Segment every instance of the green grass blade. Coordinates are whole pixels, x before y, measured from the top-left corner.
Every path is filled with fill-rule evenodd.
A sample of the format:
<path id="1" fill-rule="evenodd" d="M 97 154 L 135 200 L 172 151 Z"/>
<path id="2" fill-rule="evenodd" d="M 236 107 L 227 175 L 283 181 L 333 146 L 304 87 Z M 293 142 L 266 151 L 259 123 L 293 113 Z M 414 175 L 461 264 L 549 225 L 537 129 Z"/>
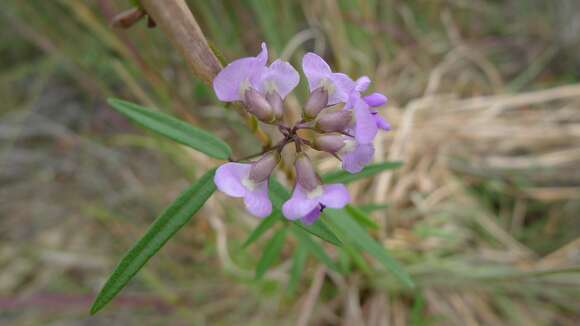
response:
<path id="1" fill-rule="evenodd" d="M 330 218 L 331 223 L 337 227 L 342 234 L 344 234 L 348 241 L 377 259 L 397 278 L 405 285 L 410 288 L 414 288 L 414 284 L 410 276 L 396 260 L 388 253 L 386 249 L 369 235 L 364 228 L 360 226 L 357 222 L 350 218 L 345 210 L 331 209 L 326 209 L 323 214 Z"/>
<path id="2" fill-rule="evenodd" d="M 216 188 L 213 181 L 215 170 L 214 168 L 206 173 L 191 186 L 186 190 L 154 221 L 145 234 L 126 254 L 117 266 L 99 293 L 91 308 L 91 314 L 95 314 L 116 296 L 147 262 L 181 227 L 191 219 L 192 215 L 197 212 L 214 192 Z"/>
<path id="3" fill-rule="evenodd" d="M 359 209 L 367 214 L 369 214 L 376 211 L 381 210 L 387 209 L 390 206 L 386 204 L 372 203 L 367 203 L 369 204 L 364 204 L 356 206 Z"/>
<path id="4" fill-rule="evenodd" d="M 243 244 L 241 248 L 245 248 L 254 242 L 259 238 L 278 221 L 282 218 L 280 211 L 274 211 L 271 215 L 261 221 L 257 227 L 251 233 Z"/>
<path id="5" fill-rule="evenodd" d="M 341 246 L 342 242 L 324 223 L 321 218 L 311 225 L 306 226 L 302 222 L 298 221 L 293 221 L 292 223 L 312 234 L 336 246 Z M 283 203 L 285 201 L 290 197 L 290 192 L 282 185 L 276 180 L 272 178 L 270 182 L 270 197 L 272 201 L 274 207 L 278 210 L 280 210 Z"/>
<path id="6" fill-rule="evenodd" d="M 290 273 L 290 278 L 288 282 L 287 291 L 289 295 L 293 295 L 296 291 L 297 288 L 300 281 L 301 275 L 307 260 L 308 256 L 308 251 L 304 243 L 300 242 L 296 248 L 293 255 L 292 265 Z"/>
<path id="7" fill-rule="evenodd" d="M 169 138 L 179 143 L 190 147 L 211 157 L 225 160 L 231 155 L 231 149 L 225 142 L 208 132 L 192 126 L 187 123 L 166 114 L 159 112 L 150 110 L 134 103 L 112 98 L 109 98 L 108 103 L 119 112 L 131 120 L 140 125 L 159 134 Z"/>
<path id="8" fill-rule="evenodd" d="M 272 237 L 266 245 L 265 249 L 256 267 L 255 279 L 261 279 L 270 266 L 272 266 L 278 257 L 280 253 L 283 246 L 286 234 L 286 228 L 280 228 Z"/>
<path id="9" fill-rule="evenodd" d="M 366 166 L 361 172 L 354 174 L 348 172 L 343 170 L 339 170 L 331 172 L 325 174 L 321 177 L 324 183 L 349 183 L 354 181 L 372 176 L 380 173 L 384 171 L 399 168 L 402 164 L 402 162 L 383 162 Z"/>
<path id="10" fill-rule="evenodd" d="M 345 209 L 350 215 L 353 218 L 363 226 L 368 227 L 374 229 L 378 229 L 378 225 L 363 211 L 360 209 L 350 205 L 346 205 Z"/>
<path id="11" fill-rule="evenodd" d="M 324 250 L 324 248 L 310 238 L 310 234 L 306 233 L 303 229 L 294 224 L 291 228 L 292 233 L 293 233 L 301 244 L 304 244 L 311 253 L 322 262 L 331 269 L 337 272 L 341 272 L 333 260 L 328 256 Z"/>

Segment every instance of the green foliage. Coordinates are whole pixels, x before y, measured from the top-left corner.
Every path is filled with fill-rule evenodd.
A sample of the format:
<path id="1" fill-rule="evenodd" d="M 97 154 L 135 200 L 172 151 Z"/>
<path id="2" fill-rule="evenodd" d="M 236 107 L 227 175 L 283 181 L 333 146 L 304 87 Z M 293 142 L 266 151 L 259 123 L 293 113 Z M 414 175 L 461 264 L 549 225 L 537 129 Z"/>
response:
<path id="1" fill-rule="evenodd" d="M 340 272 L 340 270 L 332 259 L 325 252 L 323 247 L 316 242 L 311 239 L 309 234 L 302 228 L 298 228 L 297 224 L 293 224 L 291 227 L 292 232 L 300 243 L 303 244 L 310 253 L 317 258 L 329 268 L 335 271 Z"/>
<path id="2" fill-rule="evenodd" d="M 275 233 L 266 245 L 263 253 L 256 267 L 255 279 L 261 279 L 270 266 L 274 264 L 280 253 L 283 246 L 287 231 L 287 228 L 281 228 Z"/>
<path id="3" fill-rule="evenodd" d="M 326 209 L 323 215 L 330 219 L 331 223 L 345 236 L 345 240 L 355 245 L 358 249 L 366 252 L 378 260 L 397 278 L 406 286 L 410 288 L 414 288 L 414 283 L 409 275 L 389 253 L 382 245 L 377 242 L 369 235 L 365 229 L 361 227 L 358 223 L 349 216 L 345 210 L 331 209 Z"/>
<path id="4" fill-rule="evenodd" d="M 147 262 L 152 256 L 156 254 L 167 241 L 192 218 L 193 215 L 198 211 L 214 192 L 216 189 L 213 179 L 215 172 L 215 168 L 206 173 L 186 190 L 154 221 L 145 234 L 126 254 L 117 266 L 101 290 L 94 302 L 91 308 L 91 314 L 95 314 L 117 295 Z"/>
<path id="5" fill-rule="evenodd" d="M 177 142 L 190 147 L 212 157 L 225 160 L 231 155 L 231 149 L 225 142 L 208 132 L 192 126 L 187 123 L 163 113 L 150 110 L 133 103 L 117 99 L 110 98 L 107 102 L 119 112 L 138 124 L 159 134 L 169 138 Z"/>
<path id="6" fill-rule="evenodd" d="M 356 221 L 363 226 L 365 226 L 374 229 L 378 229 L 378 225 L 362 210 L 351 205 L 347 205 L 345 209 Z"/>
<path id="7" fill-rule="evenodd" d="M 262 220 L 256 228 L 252 232 L 245 241 L 241 247 L 245 248 L 254 242 L 258 239 L 278 221 L 280 220 L 282 216 L 280 211 L 276 210 L 269 216 Z"/>
<path id="8" fill-rule="evenodd" d="M 366 166 L 361 172 L 354 174 L 348 172 L 341 169 L 336 171 L 330 172 L 321 176 L 322 180 L 326 183 L 349 183 L 365 178 L 381 173 L 381 172 L 398 168 L 402 165 L 402 162 L 383 162 Z"/>

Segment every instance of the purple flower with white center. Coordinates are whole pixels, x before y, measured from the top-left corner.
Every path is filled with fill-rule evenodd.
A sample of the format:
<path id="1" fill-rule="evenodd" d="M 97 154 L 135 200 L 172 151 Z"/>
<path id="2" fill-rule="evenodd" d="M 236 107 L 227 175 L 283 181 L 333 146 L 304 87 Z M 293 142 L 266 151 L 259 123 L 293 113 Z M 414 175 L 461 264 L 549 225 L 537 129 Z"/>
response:
<path id="1" fill-rule="evenodd" d="M 270 175 L 280 159 L 280 154 L 271 152 L 266 154 L 260 160 L 250 163 L 226 163 L 220 166 L 217 170 L 214 179 L 215 184 L 219 190 L 230 196 L 238 198 L 243 198 L 247 210 L 252 214 L 258 217 L 267 217 L 272 211 L 272 205 L 268 195 L 268 179 Z"/>
<path id="2" fill-rule="evenodd" d="M 282 210 L 285 217 L 291 220 L 301 219 L 306 224 L 313 224 L 319 217 L 321 212 L 325 207 L 336 208 L 342 208 L 351 201 L 348 191 L 344 185 L 340 184 L 336 184 L 320 185 L 310 191 L 305 190 L 299 183 L 297 183 L 290 199 L 284 203 Z"/>
<path id="3" fill-rule="evenodd" d="M 349 95 L 354 86 L 352 79 L 345 74 L 341 73 L 333 73 L 330 67 L 321 57 L 314 53 L 308 53 L 304 55 L 302 63 L 303 71 L 308 81 L 310 91 L 313 92 L 320 87 L 328 92 L 328 101 L 327 105 L 334 105 L 341 102 L 345 102 L 349 99 Z"/>
<path id="4" fill-rule="evenodd" d="M 266 66 L 268 55 L 267 46 L 262 42 L 262 51 L 255 57 L 240 58 L 227 65 L 214 79 L 213 86 L 217 96 L 220 100 L 225 102 L 244 101 L 248 107 L 248 111 L 264 122 L 271 122 L 282 117 L 283 109 L 283 99 L 299 84 L 299 74 L 289 63 L 278 59 L 269 66 Z"/>

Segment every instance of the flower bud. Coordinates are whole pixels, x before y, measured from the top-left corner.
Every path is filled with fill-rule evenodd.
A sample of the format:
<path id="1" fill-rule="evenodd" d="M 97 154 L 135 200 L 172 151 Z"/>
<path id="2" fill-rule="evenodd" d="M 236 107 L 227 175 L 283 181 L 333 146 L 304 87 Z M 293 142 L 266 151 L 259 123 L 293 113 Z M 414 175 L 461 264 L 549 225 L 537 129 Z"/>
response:
<path id="1" fill-rule="evenodd" d="M 323 88 L 324 87 L 320 87 L 312 91 L 304 107 L 305 118 L 312 119 L 316 117 L 320 112 L 323 109 L 328 105 L 328 91 Z"/>
<path id="2" fill-rule="evenodd" d="M 341 110 L 343 111 L 331 112 L 321 114 L 316 124 L 316 127 L 321 130 L 327 132 L 334 132 L 343 131 L 350 123 L 352 119 L 352 111 L 346 110 Z"/>
<path id="3" fill-rule="evenodd" d="M 324 135 L 320 135 L 315 138 L 313 145 L 315 149 L 323 151 L 330 153 L 336 153 L 343 148 L 345 144 L 345 140 L 344 136 L 335 134 L 326 134 Z"/>
<path id="4" fill-rule="evenodd" d="M 272 107 L 265 97 L 263 95 L 253 88 L 249 88 L 245 93 L 245 103 L 249 112 L 255 116 L 261 121 L 266 122 L 272 122 L 274 119 L 274 115 Z"/>
<path id="5" fill-rule="evenodd" d="M 258 183 L 264 181 L 269 178 L 274 169 L 277 165 L 281 158 L 279 151 L 274 151 L 265 154 L 257 161 L 253 163 L 250 169 L 249 177 L 253 182 Z"/>
<path id="6" fill-rule="evenodd" d="M 303 153 L 299 153 L 296 159 L 295 163 L 296 177 L 297 181 L 302 187 L 308 191 L 312 191 L 321 185 L 321 181 L 315 170 L 313 165 L 309 158 Z"/>
<path id="7" fill-rule="evenodd" d="M 276 92 L 269 92 L 266 94 L 266 98 L 273 110 L 273 113 L 276 120 L 278 120 L 282 119 L 283 115 L 284 107 L 283 100 L 280 95 Z"/>

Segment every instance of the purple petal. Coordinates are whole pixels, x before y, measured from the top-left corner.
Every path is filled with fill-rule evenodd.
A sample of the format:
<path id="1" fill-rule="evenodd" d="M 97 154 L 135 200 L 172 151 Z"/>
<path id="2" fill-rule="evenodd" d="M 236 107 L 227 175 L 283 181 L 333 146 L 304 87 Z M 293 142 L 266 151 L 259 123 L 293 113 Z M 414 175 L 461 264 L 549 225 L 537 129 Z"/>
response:
<path id="1" fill-rule="evenodd" d="M 358 142 L 363 144 L 370 143 L 373 141 L 378 131 L 377 124 L 373 115 L 370 111 L 368 105 L 359 97 L 354 98 L 354 106 L 355 124 L 354 129 L 355 137 Z"/>
<path id="2" fill-rule="evenodd" d="M 342 184 L 329 184 L 324 186 L 324 191 L 323 195 L 319 198 L 320 202 L 324 205 L 331 208 L 343 208 L 346 204 L 350 202 L 350 196 L 346 187 Z"/>
<path id="3" fill-rule="evenodd" d="M 293 220 L 305 217 L 309 213 L 319 204 L 318 200 L 308 198 L 304 189 L 300 185 L 296 185 L 293 193 L 290 199 L 283 204 L 282 210 L 285 217 L 291 220 Z"/>
<path id="4" fill-rule="evenodd" d="M 257 63 L 261 66 L 265 66 L 267 64 L 268 56 L 268 51 L 267 46 L 265 42 L 262 42 L 261 45 L 261 51 L 255 58 L 257 59 Z"/>
<path id="5" fill-rule="evenodd" d="M 258 90 L 264 94 L 270 90 L 274 90 L 284 99 L 298 84 L 300 79 L 299 74 L 288 62 L 280 60 L 276 60 L 267 68 L 265 70 L 263 74 L 258 74 L 257 77 L 252 80 L 252 82 Z"/>
<path id="6" fill-rule="evenodd" d="M 267 180 L 257 185 L 255 189 L 246 193 L 244 197 L 244 203 L 248 211 L 252 214 L 258 217 L 262 218 L 267 216 L 271 214 L 272 210 L 272 205 L 268 195 L 268 182 Z"/>
<path id="7" fill-rule="evenodd" d="M 320 86 L 320 80 L 323 78 L 329 78 L 332 72 L 329 66 L 321 57 L 314 53 L 310 52 L 305 54 L 302 61 L 302 68 L 305 75 L 308 81 L 310 91 L 314 90 Z"/>
<path id="8" fill-rule="evenodd" d="M 348 101 L 349 97 L 355 86 L 355 82 L 347 75 L 342 73 L 332 73 L 329 78 L 333 82 L 334 86 L 333 91 L 329 93 L 329 99 L 328 101 L 329 105 L 334 105 L 338 103 L 343 103 Z"/>
<path id="9" fill-rule="evenodd" d="M 247 190 L 242 183 L 243 179 L 248 177 L 251 166 L 251 164 L 233 163 L 225 163 L 218 168 L 214 177 L 214 182 L 219 190 L 233 197 L 241 197 L 246 196 Z"/>
<path id="10" fill-rule="evenodd" d="M 381 116 L 380 116 L 378 112 L 371 112 L 371 114 L 373 114 L 377 127 L 386 131 L 390 130 L 391 128 L 390 124 Z"/>
<path id="11" fill-rule="evenodd" d="M 314 223 L 320 217 L 321 213 L 321 205 L 318 205 L 307 214 L 300 220 L 305 224 L 310 225 Z"/>
<path id="12" fill-rule="evenodd" d="M 219 100 L 226 102 L 238 101 L 243 100 L 243 96 L 240 90 L 243 85 L 251 79 L 255 78 L 255 75 L 263 71 L 267 61 L 268 52 L 265 43 L 262 43 L 262 51 L 255 57 L 246 57 L 235 60 L 230 63 L 220 71 L 213 81 L 213 88 Z"/>
<path id="13" fill-rule="evenodd" d="M 364 97 L 363 96 L 364 101 L 370 106 L 372 107 L 376 107 L 381 106 L 387 103 L 387 97 L 380 93 L 376 92 Z"/>
<path id="14" fill-rule="evenodd" d="M 354 90 L 360 93 L 364 92 L 367 89 L 371 82 L 370 78 L 367 76 L 362 76 L 355 81 L 355 85 Z"/>
<path id="15" fill-rule="evenodd" d="M 354 150 L 341 154 L 342 161 L 342 165 L 343 169 L 351 173 L 357 173 L 361 171 L 368 163 L 372 161 L 374 154 L 374 146 L 371 144 L 356 144 Z"/>

